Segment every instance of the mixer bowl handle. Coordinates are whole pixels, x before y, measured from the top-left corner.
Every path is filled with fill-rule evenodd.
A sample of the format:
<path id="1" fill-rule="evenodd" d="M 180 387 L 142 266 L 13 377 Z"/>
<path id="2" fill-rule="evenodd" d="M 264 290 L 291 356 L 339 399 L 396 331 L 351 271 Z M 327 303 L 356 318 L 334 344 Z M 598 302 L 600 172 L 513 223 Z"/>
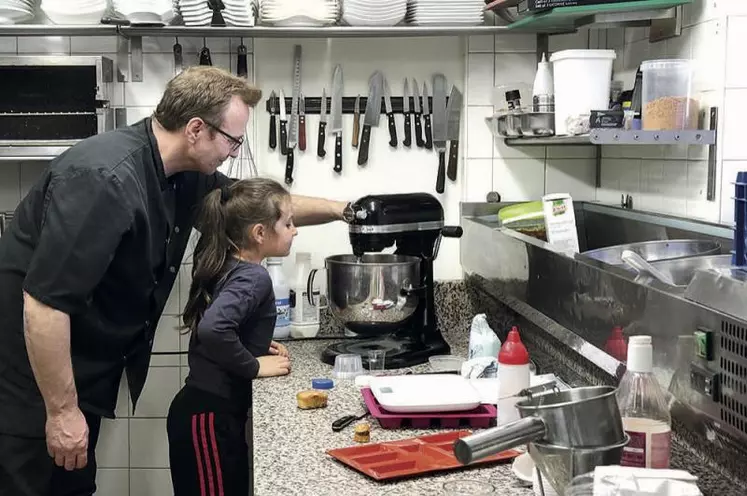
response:
<path id="1" fill-rule="evenodd" d="M 307 300 L 311 306 L 315 306 L 319 305 L 314 301 L 313 288 L 315 279 L 317 272 L 321 269 L 314 269 L 310 270 L 309 275 L 307 281 Z M 320 310 L 328 308 L 328 304 L 323 306 L 319 306 Z"/>

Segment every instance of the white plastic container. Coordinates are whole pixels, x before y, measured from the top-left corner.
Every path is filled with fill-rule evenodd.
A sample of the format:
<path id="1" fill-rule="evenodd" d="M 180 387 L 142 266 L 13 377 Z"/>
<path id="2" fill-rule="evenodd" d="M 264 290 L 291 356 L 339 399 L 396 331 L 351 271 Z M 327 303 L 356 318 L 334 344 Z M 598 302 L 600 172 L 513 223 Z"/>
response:
<path id="1" fill-rule="evenodd" d="M 591 110 L 605 110 L 609 108 L 610 90 L 613 62 L 617 56 L 614 50 L 605 50 L 582 49 L 578 50 L 565 50 L 554 53 L 549 60 L 553 65 L 553 74 L 555 113 L 555 135 L 568 135 L 567 119 L 590 114 Z"/>
<path id="2" fill-rule="evenodd" d="M 294 338 L 304 338 L 315 337 L 319 331 L 320 316 L 319 311 L 319 295 L 315 294 L 315 301 L 318 305 L 313 305 L 309 302 L 308 295 L 308 290 L 309 276 L 311 269 L 311 253 L 300 252 L 296 254 L 295 276 L 292 282 L 290 316 L 291 321 L 290 328 L 290 335 Z"/>
<path id="3" fill-rule="evenodd" d="M 693 62 L 686 59 L 672 59 L 670 60 L 657 60 L 645 61 L 640 65 L 643 76 L 641 109 L 642 115 L 642 129 L 647 130 L 673 130 L 694 129 L 698 128 L 699 106 L 698 101 L 692 97 Z"/>
<path id="4" fill-rule="evenodd" d="M 276 322 L 273 334 L 273 339 L 283 339 L 290 337 L 290 288 L 286 280 L 283 269 L 283 258 L 267 258 L 267 270 L 272 280 L 277 312 Z"/>
<path id="5" fill-rule="evenodd" d="M 502 425 L 521 419 L 515 405 L 522 398 L 514 396 L 521 390 L 530 387 L 530 376 L 529 355 L 520 338 L 518 329 L 515 325 L 509 333 L 498 354 L 498 377 L 499 383 L 497 409 L 497 425 Z"/>

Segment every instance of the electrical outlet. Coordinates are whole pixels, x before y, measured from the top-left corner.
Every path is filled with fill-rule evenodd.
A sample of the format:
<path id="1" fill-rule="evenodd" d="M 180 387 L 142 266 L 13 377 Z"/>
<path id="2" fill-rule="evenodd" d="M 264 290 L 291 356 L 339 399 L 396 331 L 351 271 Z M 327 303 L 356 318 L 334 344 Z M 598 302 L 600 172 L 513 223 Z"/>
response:
<path id="1" fill-rule="evenodd" d="M 718 373 L 709 370 L 695 363 L 690 363 L 690 386 L 696 391 L 708 397 L 714 401 L 718 401 L 720 391 L 719 390 L 719 377 Z"/>

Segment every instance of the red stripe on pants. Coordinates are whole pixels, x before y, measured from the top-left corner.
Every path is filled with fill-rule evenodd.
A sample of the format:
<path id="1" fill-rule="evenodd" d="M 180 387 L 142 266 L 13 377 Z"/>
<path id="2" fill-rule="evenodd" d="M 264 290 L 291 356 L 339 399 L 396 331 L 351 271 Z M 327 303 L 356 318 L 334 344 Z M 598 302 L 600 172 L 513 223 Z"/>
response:
<path id="1" fill-rule="evenodd" d="M 201 496 L 206 496 L 205 487 L 205 483 L 202 464 L 201 455 L 199 447 L 199 443 L 197 431 L 197 415 L 192 415 L 192 438 L 197 464 L 198 478 L 200 486 L 200 492 Z"/>
<path id="2" fill-rule="evenodd" d="M 209 456 L 206 432 L 205 429 L 205 415 L 203 412 L 200 416 L 200 425 L 201 437 L 203 452 L 205 459 L 206 470 L 208 482 L 209 492 L 210 496 L 215 496 L 215 492 L 212 469 Z"/>
<path id="3" fill-rule="evenodd" d="M 219 496 L 224 496 L 222 476 L 219 454 L 217 447 L 217 443 L 215 434 L 214 419 L 214 413 L 210 412 L 208 415 L 209 433 L 211 441 L 214 461 L 215 461 L 216 475 Z"/>

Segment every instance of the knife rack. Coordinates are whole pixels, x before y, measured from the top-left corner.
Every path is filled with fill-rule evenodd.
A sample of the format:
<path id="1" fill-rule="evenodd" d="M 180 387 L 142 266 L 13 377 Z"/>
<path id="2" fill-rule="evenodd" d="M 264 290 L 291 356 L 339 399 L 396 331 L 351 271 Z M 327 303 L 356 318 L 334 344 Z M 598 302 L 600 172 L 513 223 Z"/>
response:
<path id="1" fill-rule="evenodd" d="M 305 97 L 304 101 L 305 105 L 305 114 L 321 114 L 321 97 Z M 355 97 L 342 97 L 342 114 L 355 114 Z M 392 110 L 394 114 L 403 114 L 403 97 L 391 97 Z M 276 113 L 279 114 L 279 97 L 268 98 L 266 102 L 266 112 L 271 113 L 274 108 Z M 358 112 L 364 115 L 367 102 L 367 97 L 361 96 Z M 291 114 L 292 97 L 285 97 L 286 114 Z M 410 106 L 411 112 L 414 112 L 414 97 L 410 97 Z M 381 113 L 386 113 L 384 103 L 384 99 L 382 96 L 381 107 Z M 327 97 L 327 105 L 328 113 L 331 108 L 331 98 Z M 432 114 L 432 97 L 428 97 L 429 107 Z M 422 108 L 422 96 L 420 99 Z M 448 96 L 445 101 L 448 103 Z"/>

